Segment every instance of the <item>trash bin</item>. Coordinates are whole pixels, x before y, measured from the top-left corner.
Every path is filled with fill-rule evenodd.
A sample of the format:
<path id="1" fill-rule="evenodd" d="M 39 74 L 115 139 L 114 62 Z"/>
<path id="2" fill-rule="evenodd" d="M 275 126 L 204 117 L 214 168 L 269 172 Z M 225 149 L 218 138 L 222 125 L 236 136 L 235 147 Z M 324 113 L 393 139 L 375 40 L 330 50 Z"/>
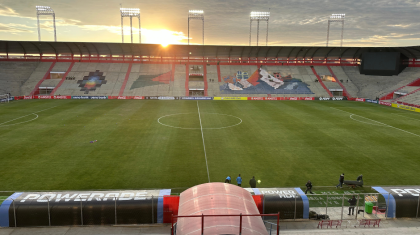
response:
<path id="1" fill-rule="evenodd" d="M 372 214 L 374 204 L 371 202 L 365 202 L 365 212 L 368 214 Z"/>

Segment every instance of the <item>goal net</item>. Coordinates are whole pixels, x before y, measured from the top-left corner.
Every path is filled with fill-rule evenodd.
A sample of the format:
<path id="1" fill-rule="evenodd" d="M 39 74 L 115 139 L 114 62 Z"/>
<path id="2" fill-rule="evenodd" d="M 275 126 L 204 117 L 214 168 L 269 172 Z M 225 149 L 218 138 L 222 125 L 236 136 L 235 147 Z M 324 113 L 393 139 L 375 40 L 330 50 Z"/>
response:
<path id="1" fill-rule="evenodd" d="M 0 103 L 9 103 L 10 99 L 9 94 L 0 94 Z"/>

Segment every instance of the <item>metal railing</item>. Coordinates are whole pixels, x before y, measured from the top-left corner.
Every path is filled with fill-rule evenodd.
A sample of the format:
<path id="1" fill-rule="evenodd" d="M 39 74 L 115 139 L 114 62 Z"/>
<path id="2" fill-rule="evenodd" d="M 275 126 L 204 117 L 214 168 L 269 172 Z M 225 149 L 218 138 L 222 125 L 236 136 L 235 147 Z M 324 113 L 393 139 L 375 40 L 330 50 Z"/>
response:
<path id="1" fill-rule="evenodd" d="M 279 234 L 280 228 L 279 224 L 280 218 L 280 212 L 276 214 L 229 214 L 209 215 L 203 215 L 205 214 L 197 215 L 172 215 L 171 218 L 171 235 L 176 235 L 176 224 L 178 223 L 174 223 L 174 220 L 176 220 L 179 218 L 201 218 L 201 230 L 200 235 L 204 235 L 205 227 L 204 225 L 205 221 L 205 217 L 239 217 L 239 235 L 243 234 L 242 233 L 242 217 L 247 217 L 260 216 L 258 217 L 267 216 L 273 216 L 277 217 L 276 232 L 277 235 Z"/>

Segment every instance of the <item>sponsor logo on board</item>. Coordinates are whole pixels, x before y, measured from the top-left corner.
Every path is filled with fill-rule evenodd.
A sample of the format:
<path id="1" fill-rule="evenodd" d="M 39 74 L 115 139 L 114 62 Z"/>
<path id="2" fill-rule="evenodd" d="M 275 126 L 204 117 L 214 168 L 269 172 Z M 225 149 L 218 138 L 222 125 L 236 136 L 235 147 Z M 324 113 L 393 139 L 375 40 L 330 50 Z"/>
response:
<path id="1" fill-rule="evenodd" d="M 328 97 L 319 97 L 320 102 L 321 101 L 330 100 L 330 98 Z"/>
<path id="2" fill-rule="evenodd" d="M 365 102 L 365 99 L 363 98 L 356 98 L 355 101 L 361 102 Z"/>

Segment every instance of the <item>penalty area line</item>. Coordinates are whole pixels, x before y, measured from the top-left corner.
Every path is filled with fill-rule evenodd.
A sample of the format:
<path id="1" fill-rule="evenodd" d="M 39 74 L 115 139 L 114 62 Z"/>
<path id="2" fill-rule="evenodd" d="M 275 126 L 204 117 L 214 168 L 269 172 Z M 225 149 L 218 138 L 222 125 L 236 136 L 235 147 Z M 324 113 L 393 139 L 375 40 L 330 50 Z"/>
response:
<path id="1" fill-rule="evenodd" d="M 202 124 L 200 111 L 198 101 L 197 102 L 197 106 L 199 117 L 201 133 L 203 145 L 204 152 L 206 165 L 208 178 L 209 183 L 211 182 L 210 180 L 208 164 L 206 152 L 204 137 Z"/>
<path id="2" fill-rule="evenodd" d="M 58 106 L 54 106 L 54 107 L 49 108 L 39 111 L 31 113 L 27 115 L 22 116 L 8 121 L 1 123 L 0 124 L 1 127 L 2 125 L 13 121 L 16 120 L 32 115 L 36 115 L 37 117 L 39 116 L 35 114 L 41 112 L 48 110 L 49 109 L 51 109 Z"/>
<path id="3" fill-rule="evenodd" d="M 395 127 L 378 121 L 367 118 L 360 115 L 355 114 L 332 107 L 330 107 L 330 108 L 353 115 L 359 116 L 366 119 L 380 124 L 386 126 L 384 127 L 389 127 L 394 129 L 399 130 L 406 133 L 419 137 L 420 137 L 420 135 L 418 135 L 414 133 L 398 128 Z"/>

